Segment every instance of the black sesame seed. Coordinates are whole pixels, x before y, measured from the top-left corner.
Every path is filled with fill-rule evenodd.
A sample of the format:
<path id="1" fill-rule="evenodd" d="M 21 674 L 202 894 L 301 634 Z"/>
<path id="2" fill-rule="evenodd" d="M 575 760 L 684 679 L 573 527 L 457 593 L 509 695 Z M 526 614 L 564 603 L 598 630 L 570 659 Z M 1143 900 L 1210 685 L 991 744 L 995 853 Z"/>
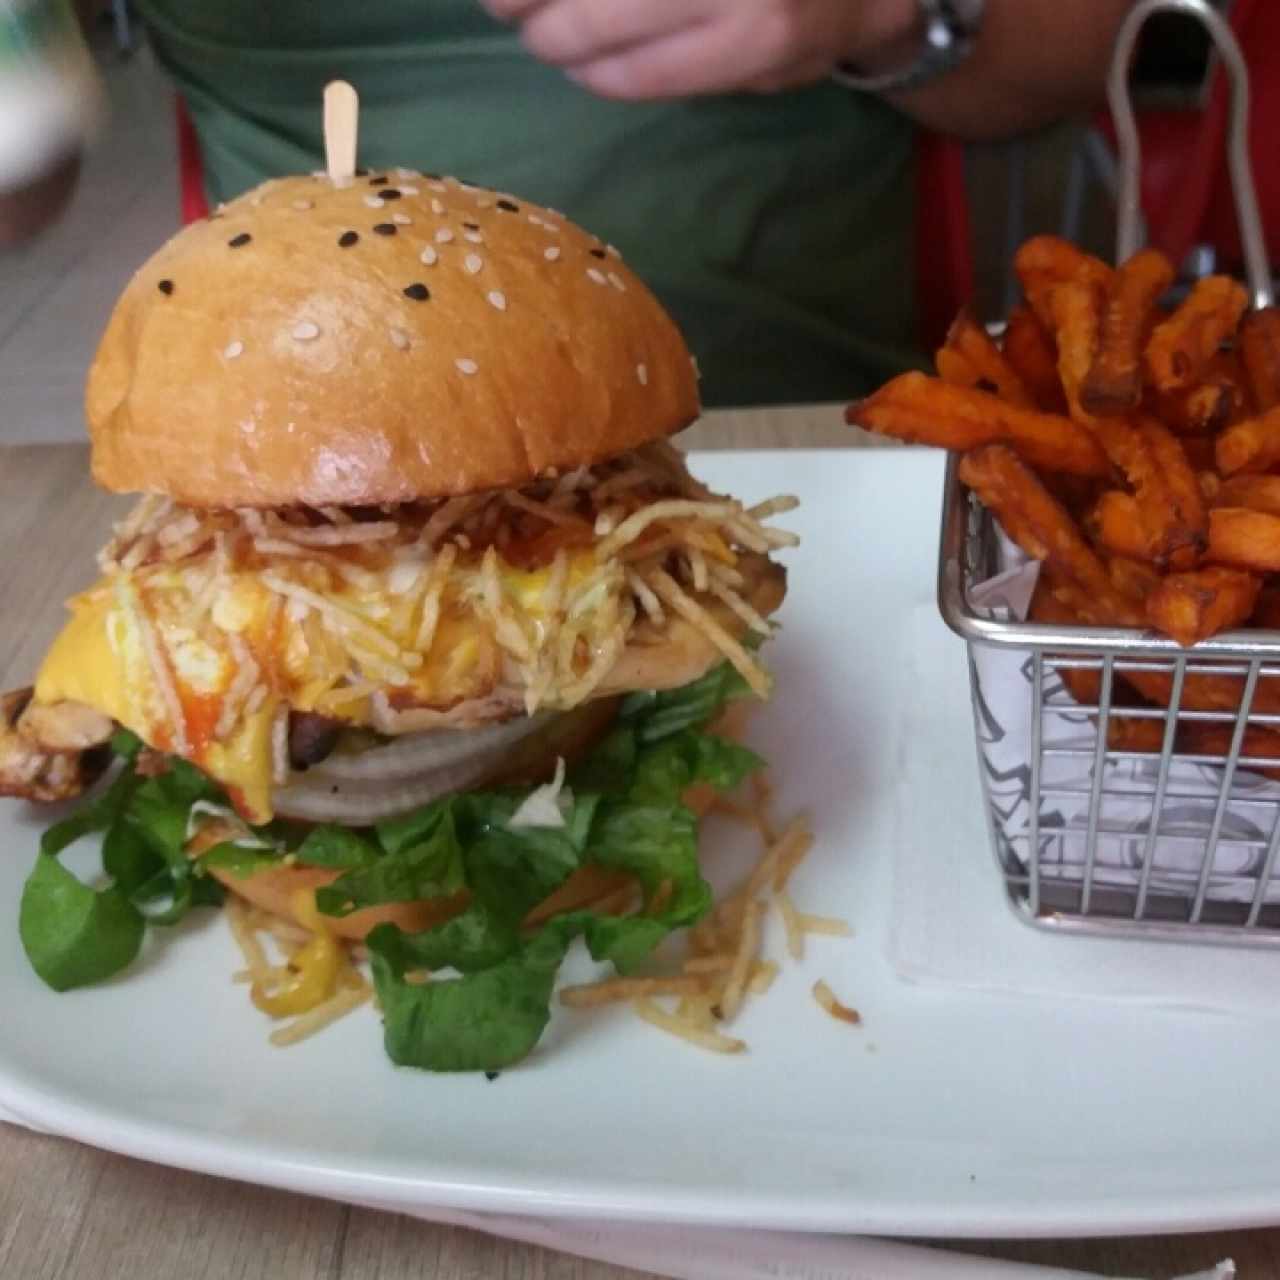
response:
<path id="1" fill-rule="evenodd" d="M 505 199 L 500 199 L 495 202 L 497 208 L 507 212 L 519 212 L 519 206 L 513 202 Z"/>
<path id="2" fill-rule="evenodd" d="M 431 295 L 427 286 L 422 283 L 414 283 L 404 288 L 403 292 L 407 298 L 417 301 L 424 301 L 429 299 Z"/>
<path id="3" fill-rule="evenodd" d="M 386 188 L 377 192 L 377 195 L 384 200 L 394 200 L 401 198 L 401 192 L 395 188 Z"/>
<path id="4" fill-rule="evenodd" d="M 229 247 L 236 248 L 241 247 L 251 241 L 252 237 L 248 232 L 243 232 L 228 240 Z"/>
<path id="5" fill-rule="evenodd" d="M 484 1074 L 487 1081 L 491 1082 L 499 1078 L 500 1072 L 496 1071 L 488 1070 L 484 1072 Z"/>
<path id="6" fill-rule="evenodd" d="M 388 180 L 387 175 L 373 176 L 369 180 L 369 184 L 372 186 L 381 186 L 386 184 Z"/>
<path id="7" fill-rule="evenodd" d="M 367 168 L 357 168 L 355 171 L 355 176 L 362 177 L 367 176 L 368 172 Z"/>
<path id="8" fill-rule="evenodd" d="M 385 236 L 395 235 L 397 231 L 396 225 L 390 223 L 380 223 L 374 225 L 372 229 L 374 233 Z"/>
<path id="9" fill-rule="evenodd" d="M 161 293 L 167 296 L 172 295 L 174 288 L 174 284 L 172 280 L 168 279 L 163 279 L 159 281 L 157 286 Z"/>
<path id="10" fill-rule="evenodd" d="M 337 242 L 339 247 L 346 248 L 350 247 L 357 243 L 359 238 L 358 233 L 353 230 L 348 230 L 341 235 Z"/>
<path id="11" fill-rule="evenodd" d="M 479 231 L 479 224 L 474 222 L 466 221 L 461 224 L 465 229 L 473 231 Z"/>
<path id="12" fill-rule="evenodd" d="M 593 248 L 589 250 L 590 255 L 599 259 L 603 259 L 607 256 L 604 250 L 597 248 Z"/>

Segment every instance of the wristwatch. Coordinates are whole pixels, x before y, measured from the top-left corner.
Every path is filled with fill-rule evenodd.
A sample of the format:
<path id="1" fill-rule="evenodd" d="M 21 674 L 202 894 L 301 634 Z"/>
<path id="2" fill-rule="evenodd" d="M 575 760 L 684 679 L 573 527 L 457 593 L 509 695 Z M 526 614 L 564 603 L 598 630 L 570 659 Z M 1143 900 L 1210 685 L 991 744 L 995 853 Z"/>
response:
<path id="1" fill-rule="evenodd" d="M 882 73 L 871 75 L 861 73 L 857 67 L 849 63 L 839 63 L 832 73 L 833 78 L 845 87 L 864 92 L 881 93 L 915 89 L 957 67 L 971 54 L 981 31 L 987 0 L 917 0 L 922 36 L 915 57 L 904 65 Z"/>

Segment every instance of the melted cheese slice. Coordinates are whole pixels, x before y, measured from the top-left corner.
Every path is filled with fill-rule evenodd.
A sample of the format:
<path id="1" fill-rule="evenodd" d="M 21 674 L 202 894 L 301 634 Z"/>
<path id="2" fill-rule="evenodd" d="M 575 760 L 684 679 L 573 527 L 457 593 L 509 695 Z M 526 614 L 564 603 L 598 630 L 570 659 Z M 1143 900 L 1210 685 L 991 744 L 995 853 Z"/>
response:
<path id="1" fill-rule="evenodd" d="M 109 590 L 97 588 L 71 601 L 72 616 L 48 652 L 36 679 L 35 696 L 41 703 L 72 699 L 100 710 L 153 745 L 165 746 L 171 736 L 162 698 L 139 638 Z M 270 735 L 277 702 L 269 697 L 253 714 L 240 717 L 232 733 L 224 742 L 193 742 L 189 757 L 225 789 L 252 823 L 269 820 L 271 813 L 272 757 Z M 189 661 L 183 658 L 181 639 L 169 649 L 185 688 L 198 689 L 209 675 L 207 655 L 197 650 Z"/>

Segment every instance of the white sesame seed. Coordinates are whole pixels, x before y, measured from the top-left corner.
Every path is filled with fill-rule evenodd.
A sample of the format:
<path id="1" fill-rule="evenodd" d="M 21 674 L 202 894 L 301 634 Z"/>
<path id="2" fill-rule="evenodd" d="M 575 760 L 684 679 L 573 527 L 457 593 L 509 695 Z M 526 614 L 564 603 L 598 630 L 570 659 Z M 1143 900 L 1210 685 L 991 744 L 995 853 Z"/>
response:
<path id="1" fill-rule="evenodd" d="M 612 244 L 606 244 L 606 252 L 613 257 L 620 260 L 622 256 L 621 252 Z"/>
<path id="2" fill-rule="evenodd" d="M 455 359 L 455 365 L 459 372 L 469 376 L 478 372 L 478 364 L 473 360 L 465 357 Z"/>
<path id="3" fill-rule="evenodd" d="M 473 275 L 479 273 L 483 265 L 483 260 L 478 254 L 472 253 L 468 253 L 464 259 L 464 268 L 468 273 Z"/>
<path id="4" fill-rule="evenodd" d="M 549 233 L 556 234 L 556 235 L 560 234 L 561 228 L 556 224 L 546 220 L 543 220 L 541 224 L 542 228 Z"/>
<path id="5" fill-rule="evenodd" d="M 471 243 L 479 244 L 483 242 L 483 236 L 480 232 L 471 230 L 464 231 L 464 239 Z"/>
<path id="6" fill-rule="evenodd" d="M 455 179 L 455 180 L 460 188 L 469 192 L 474 192 L 480 190 L 480 188 L 473 184 Z"/>
<path id="7" fill-rule="evenodd" d="M 636 373 L 638 381 L 642 386 L 648 386 L 648 372 L 646 364 L 640 362 L 636 367 Z"/>
<path id="8" fill-rule="evenodd" d="M 436 242 L 441 244 L 448 243 L 454 240 L 454 234 L 452 230 L 448 228 L 440 228 L 435 234 L 435 238 Z"/>
<path id="9" fill-rule="evenodd" d="M 302 321 L 295 325 L 292 331 L 292 336 L 298 341 L 309 341 L 318 337 L 320 333 L 319 327 L 311 321 Z"/>
<path id="10" fill-rule="evenodd" d="M 488 300 L 498 311 L 505 311 L 507 307 L 507 300 L 504 293 L 498 290 L 492 290 L 487 295 Z"/>
<path id="11" fill-rule="evenodd" d="M 429 189 L 433 191 L 442 193 L 447 190 L 445 184 L 439 181 L 432 181 L 427 184 Z"/>
<path id="12" fill-rule="evenodd" d="M 556 246 L 552 246 L 545 249 L 543 255 L 546 260 L 551 261 L 557 260 L 561 254 L 560 248 Z"/>
<path id="13" fill-rule="evenodd" d="M 310 175 L 312 178 L 319 179 L 325 178 L 328 176 L 326 170 L 313 170 Z"/>
<path id="14" fill-rule="evenodd" d="M 410 185 L 402 185 L 400 188 L 402 195 L 409 196 L 420 194 L 420 190 L 418 187 Z"/>
<path id="15" fill-rule="evenodd" d="M 437 252 L 431 245 L 424 247 L 419 256 L 420 261 L 426 265 L 435 265 L 438 260 L 438 256 Z"/>
<path id="16" fill-rule="evenodd" d="M 393 171 L 397 177 L 404 178 L 414 178 L 419 176 L 417 171 L 402 166 L 398 166 Z"/>
<path id="17" fill-rule="evenodd" d="M 380 208 L 384 206 L 385 202 L 380 196 L 369 194 L 363 197 L 364 203 L 371 208 Z"/>
<path id="18" fill-rule="evenodd" d="M 588 277 L 594 282 L 600 285 L 604 285 L 607 283 L 605 275 L 594 267 L 588 267 L 586 273 Z"/>
<path id="19" fill-rule="evenodd" d="M 607 277 L 610 284 L 619 291 L 626 291 L 626 287 L 625 283 L 617 273 L 611 271 L 607 273 Z"/>
<path id="20" fill-rule="evenodd" d="M 430 203 L 431 211 L 439 216 L 445 214 L 445 205 L 437 198 L 433 198 Z"/>
<path id="21" fill-rule="evenodd" d="M 478 196 L 476 199 L 476 204 L 478 208 L 487 208 L 492 206 L 493 202 L 492 198 L 487 196 Z"/>
<path id="22" fill-rule="evenodd" d="M 544 226 L 544 221 L 537 213 L 529 213 L 527 216 L 528 221 L 535 226 Z"/>
<path id="23" fill-rule="evenodd" d="M 224 358 L 231 360 L 238 358 L 244 352 L 244 346 L 241 341 L 237 340 L 231 342 L 223 351 Z"/>
<path id="24" fill-rule="evenodd" d="M 403 330 L 393 326 L 389 331 L 390 340 L 393 346 L 400 350 L 404 350 L 408 349 L 410 342 L 409 335 Z"/>
<path id="25" fill-rule="evenodd" d="M 292 202 L 292 208 L 301 211 L 310 210 L 313 206 L 313 202 L 306 199 L 297 199 Z"/>
<path id="26" fill-rule="evenodd" d="M 702 375 L 696 356 L 691 355 L 690 358 L 692 368 L 697 379 L 701 380 Z"/>
<path id="27" fill-rule="evenodd" d="M 397 212 L 392 215 L 392 221 L 399 225 L 411 225 L 412 219 L 407 215 L 401 212 Z"/>

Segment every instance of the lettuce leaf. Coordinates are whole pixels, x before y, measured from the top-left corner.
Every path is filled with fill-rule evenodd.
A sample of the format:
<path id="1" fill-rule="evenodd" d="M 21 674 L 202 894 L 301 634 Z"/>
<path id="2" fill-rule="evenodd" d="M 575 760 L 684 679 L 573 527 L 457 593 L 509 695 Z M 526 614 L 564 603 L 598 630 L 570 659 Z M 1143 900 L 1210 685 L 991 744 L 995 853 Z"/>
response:
<path id="1" fill-rule="evenodd" d="M 571 939 L 570 931 L 548 926 L 496 963 L 453 978 L 417 984 L 405 982 L 405 955 L 378 936 L 382 929 L 371 931 L 369 944 L 374 981 L 384 1016 L 384 1044 L 389 1057 L 397 1064 L 438 1071 L 498 1070 L 522 1059 L 535 1047 L 550 1017 L 550 1002 L 559 968 Z"/>

